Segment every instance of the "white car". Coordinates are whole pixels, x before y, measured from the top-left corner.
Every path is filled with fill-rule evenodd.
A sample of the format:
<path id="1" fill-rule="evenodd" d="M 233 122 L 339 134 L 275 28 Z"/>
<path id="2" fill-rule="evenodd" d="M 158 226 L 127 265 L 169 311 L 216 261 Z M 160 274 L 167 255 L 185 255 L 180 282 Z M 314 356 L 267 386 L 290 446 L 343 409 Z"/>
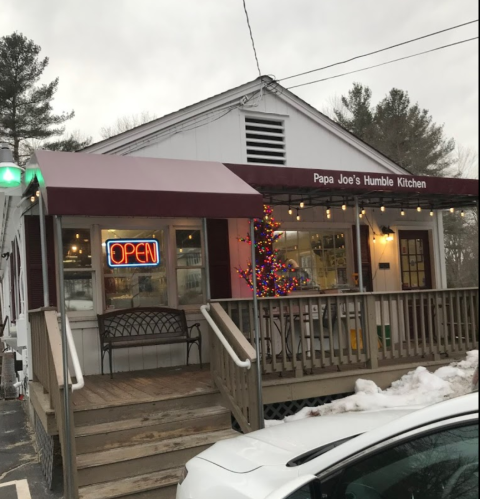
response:
<path id="1" fill-rule="evenodd" d="M 278 425 L 217 443 L 188 462 L 177 490 L 177 499 L 407 499 L 478 499 L 478 393 L 472 393 L 417 410 L 394 409 L 366 412 L 355 412 L 318 417 Z"/>

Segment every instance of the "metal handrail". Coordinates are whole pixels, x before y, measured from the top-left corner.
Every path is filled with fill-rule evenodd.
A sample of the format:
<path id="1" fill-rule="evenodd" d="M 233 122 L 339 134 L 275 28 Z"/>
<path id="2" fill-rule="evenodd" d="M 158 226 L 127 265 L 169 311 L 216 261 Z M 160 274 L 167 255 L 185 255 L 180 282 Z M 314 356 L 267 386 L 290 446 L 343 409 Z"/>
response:
<path id="1" fill-rule="evenodd" d="M 205 318 L 212 329 L 236 365 L 242 368 L 251 369 L 251 362 L 248 358 L 244 361 L 240 360 L 240 359 L 230 345 L 216 324 L 213 320 L 209 313 L 210 308 L 210 304 L 200 306 L 200 311 Z"/>
<path id="2" fill-rule="evenodd" d="M 78 355 L 74 341 L 69 321 L 68 316 L 66 316 L 66 332 L 67 342 L 74 369 L 75 375 L 77 382 L 72 385 L 72 392 L 83 388 L 85 384 L 83 375 L 79 360 Z"/>

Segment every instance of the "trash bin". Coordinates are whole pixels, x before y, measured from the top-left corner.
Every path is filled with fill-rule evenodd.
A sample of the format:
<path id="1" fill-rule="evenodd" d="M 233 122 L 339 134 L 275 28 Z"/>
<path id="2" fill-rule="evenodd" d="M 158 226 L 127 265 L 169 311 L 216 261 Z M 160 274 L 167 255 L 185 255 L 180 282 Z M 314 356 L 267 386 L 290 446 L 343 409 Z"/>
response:
<path id="1" fill-rule="evenodd" d="M 386 344 L 385 346 L 389 347 L 391 344 L 391 332 L 390 325 L 386 325 L 384 326 L 385 332 L 385 340 Z M 384 343 L 383 342 L 382 331 L 382 326 L 377 325 L 377 333 L 379 340 L 380 344 Z"/>

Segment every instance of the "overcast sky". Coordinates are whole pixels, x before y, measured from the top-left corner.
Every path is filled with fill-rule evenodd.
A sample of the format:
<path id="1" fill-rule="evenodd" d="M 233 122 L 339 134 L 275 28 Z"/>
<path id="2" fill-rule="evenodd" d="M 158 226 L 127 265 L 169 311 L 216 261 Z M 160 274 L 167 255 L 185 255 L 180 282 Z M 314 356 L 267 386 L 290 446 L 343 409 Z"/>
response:
<path id="1" fill-rule="evenodd" d="M 68 126 L 69 130 L 78 129 L 98 141 L 100 127 L 113 124 L 117 117 L 147 111 L 160 116 L 254 79 L 258 75 L 241 0 L 0 0 L 0 37 L 18 30 L 42 47 L 42 55 L 50 57 L 50 64 L 44 75 L 44 81 L 60 76 L 59 90 L 55 99 L 55 110 L 75 110 L 76 116 Z M 262 73 L 280 78 L 332 63 L 478 18 L 478 0 L 246 0 Z M 446 135 L 455 139 L 458 144 L 478 150 L 478 40 L 390 65 L 292 90 L 321 111 L 329 106 L 334 98 L 346 93 L 355 81 L 372 87 L 374 104 L 394 86 L 409 92 L 411 99 L 430 111 L 437 123 L 444 123 Z M 286 82 L 287 86 L 362 68 L 478 35 L 478 22 L 425 40 Z"/>

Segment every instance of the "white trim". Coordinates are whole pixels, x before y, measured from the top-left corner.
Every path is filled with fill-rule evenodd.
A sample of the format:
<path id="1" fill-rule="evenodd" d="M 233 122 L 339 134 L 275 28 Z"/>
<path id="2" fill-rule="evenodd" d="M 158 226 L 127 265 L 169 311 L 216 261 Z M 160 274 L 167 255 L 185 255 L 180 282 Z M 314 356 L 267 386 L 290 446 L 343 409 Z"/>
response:
<path id="1" fill-rule="evenodd" d="M 272 79 L 268 77 L 263 77 L 248 83 L 187 107 L 146 124 L 105 140 L 86 148 L 81 152 L 105 154 L 128 154 L 127 149 L 134 143 L 150 137 L 150 141 L 155 139 L 154 135 L 169 127 L 172 127 L 181 123 L 185 125 L 190 121 L 227 104 L 239 103 L 239 109 L 247 109 L 248 114 L 256 112 L 242 106 L 241 98 L 261 88 L 266 83 L 272 83 Z M 408 172 L 338 125 L 294 94 L 281 86 L 282 92 L 277 93 L 267 90 L 271 95 L 280 99 L 368 157 L 394 174 L 410 175 Z M 258 114 L 269 116 L 272 113 L 262 113 L 257 110 Z"/>

